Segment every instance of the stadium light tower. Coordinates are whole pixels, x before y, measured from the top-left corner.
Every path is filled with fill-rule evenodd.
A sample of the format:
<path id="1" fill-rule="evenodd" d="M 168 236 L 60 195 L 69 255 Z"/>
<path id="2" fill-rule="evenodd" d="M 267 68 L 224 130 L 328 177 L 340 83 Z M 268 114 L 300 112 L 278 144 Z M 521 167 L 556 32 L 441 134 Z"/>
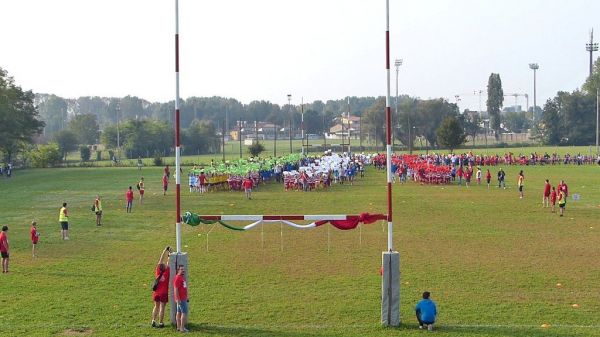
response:
<path id="1" fill-rule="evenodd" d="M 532 119 L 533 124 L 535 127 L 535 123 L 536 105 L 536 73 L 539 68 L 539 65 L 536 63 L 530 63 L 529 66 L 529 68 L 533 70 L 534 77 L 534 98 L 533 102 Z"/>
<path id="2" fill-rule="evenodd" d="M 593 68 L 593 53 L 594 51 L 598 51 L 598 43 L 594 43 L 593 40 L 593 28 L 590 33 L 590 42 L 586 44 L 586 51 L 588 51 L 590 55 L 589 60 L 589 74 L 590 78 L 592 76 Z"/>

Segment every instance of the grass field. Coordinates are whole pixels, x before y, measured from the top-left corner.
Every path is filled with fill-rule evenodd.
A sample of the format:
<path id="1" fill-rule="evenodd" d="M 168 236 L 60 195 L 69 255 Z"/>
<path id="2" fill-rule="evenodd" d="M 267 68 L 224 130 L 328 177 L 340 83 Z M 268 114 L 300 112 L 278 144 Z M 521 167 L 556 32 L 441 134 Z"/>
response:
<path id="1" fill-rule="evenodd" d="M 382 251 L 386 249 L 386 233 L 382 223 L 363 225 L 360 230 L 341 231 L 325 226 L 312 230 L 296 230 L 276 224 L 264 224 L 264 241 L 260 228 L 245 232 L 234 232 L 221 227 L 197 227 L 184 227 L 183 244 L 190 257 L 189 275 L 192 335 L 214 336 L 416 336 L 428 333 L 418 330 L 412 309 L 425 289 L 430 291 L 440 310 L 436 336 L 600 336 L 600 219 L 600 168 L 596 166 L 506 167 L 508 189 L 450 186 L 394 185 L 394 242 L 401 255 L 401 328 L 393 329 L 382 328 L 379 323 L 381 282 L 379 272 Z M 161 168 L 143 168 L 148 187 L 144 205 L 135 202 L 132 215 L 124 212 L 124 191 L 140 177 L 136 168 L 73 168 L 16 171 L 12 179 L 0 179 L 0 224 L 10 225 L 11 272 L 0 276 L 0 336 L 90 335 L 95 336 L 159 336 L 175 334 L 174 329 L 150 329 L 151 291 L 154 267 L 163 247 L 175 244 L 173 184 L 167 197 L 161 196 Z M 207 214 L 298 214 L 385 212 L 385 173 L 368 168 L 367 175 L 354 186 L 336 186 L 328 192 L 286 192 L 274 184 L 262 185 L 251 200 L 244 199 L 242 193 L 224 192 L 191 195 L 183 188 L 182 209 Z M 540 207 L 544 178 L 555 184 L 565 178 L 571 193 L 580 193 L 581 201 L 568 201 L 565 218 Z M 58 211 L 63 201 L 69 202 L 71 241 L 60 241 Z M 37 259 L 32 259 L 28 232 L 31 219 L 36 218 L 41 235 Z M 96 228 L 90 207 L 97 192 L 102 196 L 105 216 L 102 228 Z M 525 199 L 520 200 L 515 188 L 518 169 L 525 169 Z"/>

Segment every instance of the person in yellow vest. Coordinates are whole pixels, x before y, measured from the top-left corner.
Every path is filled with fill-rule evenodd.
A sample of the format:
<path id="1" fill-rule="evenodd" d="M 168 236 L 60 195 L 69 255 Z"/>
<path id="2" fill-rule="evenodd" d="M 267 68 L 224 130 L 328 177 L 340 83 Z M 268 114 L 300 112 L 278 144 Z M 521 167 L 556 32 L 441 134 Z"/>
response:
<path id="1" fill-rule="evenodd" d="M 69 226 L 68 222 L 68 218 L 67 203 L 65 202 L 59 212 L 59 220 L 61 227 L 61 231 L 62 239 L 65 240 L 69 240 L 68 233 L 68 226 Z"/>
<path id="2" fill-rule="evenodd" d="M 559 195 L 558 199 L 559 211 L 560 217 L 562 217 L 564 213 L 564 210 L 566 206 L 566 198 L 567 198 L 566 194 L 564 190 L 559 190 Z"/>
<path id="3" fill-rule="evenodd" d="M 102 212 L 102 206 L 101 201 L 99 195 L 97 195 L 95 200 L 94 203 L 94 211 L 96 215 L 96 226 L 101 226 Z"/>
<path id="4" fill-rule="evenodd" d="M 519 173 L 517 187 L 518 185 L 519 193 L 519 197 L 522 199 L 524 196 L 523 187 L 524 189 L 524 176 L 523 171 L 522 169 Z"/>

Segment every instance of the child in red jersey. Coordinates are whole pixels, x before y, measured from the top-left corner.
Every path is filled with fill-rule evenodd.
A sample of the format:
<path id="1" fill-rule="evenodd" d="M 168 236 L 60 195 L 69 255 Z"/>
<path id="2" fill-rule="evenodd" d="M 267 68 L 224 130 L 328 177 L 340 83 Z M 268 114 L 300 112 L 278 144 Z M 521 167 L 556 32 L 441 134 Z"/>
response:
<path id="1" fill-rule="evenodd" d="M 252 186 L 253 185 L 252 181 L 250 177 L 246 177 L 244 181 L 243 182 L 243 186 L 245 193 L 246 197 L 249 199 L 251 199 Z"/>
<path id="2" fill-rule="evenodd" d="M 489 170 L 490 169 L 487 169 L 486 178 L 488 190 L 490 188 L 491 174 Z"/>
<path id="3" fill-rule="evenodd" d="M 36 246 L 39 240 L 39 233 L 37 230 L 36 223 L 37 225 L 36 221 L 32 221 L 31 223 L 30 236 L 32 243 L 32 257 L 36 258 Z"/>
<path id="4" fill-rule="evenodd" d="M 551 196 L 550 194 L 550 199 L 552 206 L 552 210 L 553 214 L 555 212 L 555 208 L 557 197 L 557 192 L 555 187 L 552 187 Z"/>

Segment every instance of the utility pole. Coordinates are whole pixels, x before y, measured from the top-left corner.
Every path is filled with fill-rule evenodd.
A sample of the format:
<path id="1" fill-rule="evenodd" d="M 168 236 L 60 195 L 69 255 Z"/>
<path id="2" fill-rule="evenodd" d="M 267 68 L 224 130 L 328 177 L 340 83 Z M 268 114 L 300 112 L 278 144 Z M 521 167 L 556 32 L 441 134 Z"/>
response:
<path id="1" fill-rule="evenodd" d="M 482 96 L 483 90 L 477 90 L 473 92 L 479 95 L 479 115 L 480 119 L 482 119 L 484 123 L 484 130 L 485 134 L 484 138 L 485 144 L 486 150 L 487 148 L 488 127 L 489 125 L 489 113 L 488 116 L 488 120 L 487 124 L 486 122 L 482 117 Z"/>
<path id="2" fill-rule="evenodd" d="M 303 97 L 301 97 L 301 128 L 302 146 L 302 157 L 306 156 L 305 155 L 304 135 L 304 116 L 303 101 Z"/>
<path id="3" fill-rule="evenodd" d="M 600 155 L 599 140 L 599 133 L 600 113 L 600 90 L 598 87 L 597 90 L 597 111 L 596 130 L 596 152 L 597 156 Z"/>
<path id="4" fill-rule="evenodd" d="M 593 53 L 594 51 L 598 51 L 598 43 L 594 43 L 593 40 L 593 28 L 590 33 L 590 42 L 586 44 L 586 51 L 588 51 L 590 55 L 589 60 L 589 75 L 591 78 L 593 71 Z"/>
<path id="5" fill-rule="evenodd" d="M 348 154 L 352 153 L 351 152 L 351 129 L 350 110 L 350 97 L 347 98 L 348 116 L 347 114 L 348 120 Z"/>

